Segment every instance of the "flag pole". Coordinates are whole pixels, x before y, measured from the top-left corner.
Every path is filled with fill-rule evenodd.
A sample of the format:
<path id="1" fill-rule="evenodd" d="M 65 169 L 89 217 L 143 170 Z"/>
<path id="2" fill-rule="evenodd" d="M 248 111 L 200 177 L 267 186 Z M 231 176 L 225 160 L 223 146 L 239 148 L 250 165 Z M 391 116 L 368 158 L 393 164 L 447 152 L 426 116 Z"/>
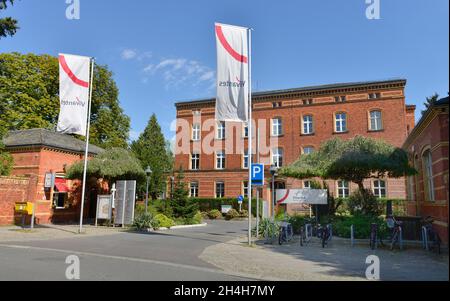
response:
<path id="1" fill-rule="evenodd" d="M 249 72 L 249 102 L 248 125 L 248 132 L 249 138 L 248 143 L 249 165 L 249 169 L 248 194 L 248 211 L 249 215 L 248 226 L 248 243 L 251 247 L 252 243 L 252 190 L 253 186 L 252 181 L 252 145 L 253 141 L 252 136 L 253 136 L 252 129 L 253 125 L 252 114 L 252 75 L 251 73 L 252 69 L 251 64 L 252 60 L 251 55 L 252 57 L 252 31 L 251 27 L 248 31 L 248 38 L 249 36 L 248 44 L 249 50 L 248 48 L 249 54 L 248 64 Z"/>
<path id="2" fill-rule="evenodd" d="M 88 157 L 88 153 L 90 133 L 90 123 L 91 107 L 93 87 L 93 79 L 95 60 L 94 58 L 91 58 L 91 74 L 89 87 L 90 89 L 89 95 L 88 110 L 87 126 L 86 141 L 85 151 L 84 164 L 83 178 L 82 185 L 82 196 L 81 201 L 80 218 L 79 233 L 81 234 L 82 233 L 83 223 L 84 209 L 85 195 L 86 185 L 87 171 Z"/>

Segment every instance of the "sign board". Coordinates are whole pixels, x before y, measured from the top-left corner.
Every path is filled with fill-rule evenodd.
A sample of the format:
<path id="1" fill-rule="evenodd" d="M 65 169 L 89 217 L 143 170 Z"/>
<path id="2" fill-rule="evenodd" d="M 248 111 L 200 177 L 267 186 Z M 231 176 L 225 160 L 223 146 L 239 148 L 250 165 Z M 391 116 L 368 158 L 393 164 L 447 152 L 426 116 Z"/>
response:
<path id="1" fill-rule="evenodd" d="M 115 212 L 114 223 L 122 225 L 131 225 L 134 220 L 134 213 L 136 194 L 136 181 L 117 181 L 116 186 L 116 192 L 114 204 Z"/>
<path id="2" fill-rule="evenodd" d="M 244 196 L 241 195 L 237 198 L 238 202 L 238 203 L 242 204 L 244 200 Z"/>
<path id="3" fill-rule="evenodd" d="M 232 206 L 230 205 L 222 205 L 221 208 L 221 210 L 223 214 L 227 214 L 232 208 Z"/>
<path id="4" fill-rule="evenodd" d="M 267 201 L 262 201 L 262 217 L 265 218 L 269 218 L 269 205 Z"/>
<path id="5" fill-rule="evenodd" d="M 99 195 L 97 199 L 97 219 L 111 220 L 112 210 L 112 196 L 110 195 Z"/>
<path id="6" fill-rule="evenodd" d="M 328 197 L 327 190 L 311 189 L 280 189 L 276 191 L 276 196 L 277 204 L 307 204 L 320 205 L 324 205 L 328 204 Z"/>
<path id="7" fill-rule="evenodd" d="M 49 189 L 50 189 L 54 186 L 55 180 L 55 174 L 48 172 L 45 174 L 44 187 L 44 188 Z"/>
<path id="8" fill-rule="evenodd" d="M 252 185 L 255 186 L 263 186 L 264 184 L 264 164 L 252 164 L 251 169 L 251 173 Z"/>

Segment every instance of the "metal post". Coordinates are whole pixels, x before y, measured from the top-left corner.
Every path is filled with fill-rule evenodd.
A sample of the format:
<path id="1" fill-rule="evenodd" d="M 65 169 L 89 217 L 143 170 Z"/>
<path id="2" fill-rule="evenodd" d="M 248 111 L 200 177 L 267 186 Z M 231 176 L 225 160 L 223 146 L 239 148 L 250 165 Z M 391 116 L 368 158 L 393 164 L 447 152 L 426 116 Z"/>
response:
<path id="1" fill-rule="evenodd" d="M 422 240 L 423 248 L 427 250 L 428 250 L 428 239 L 427 230 L 425 226 L 423 226 L 422 229 Z"/>
<path id="2" fill-rule="evenodd" d="M 79 233 L 81 234 L 82 232 L 84 212 L 85 193 L 86 187 L 87 170 L 88 158 L 89 139 L 90 135 L 90 121 L 91 107 L 93 87 L 93 78 L 95 61 L 93 57 L 91 60 L 91 71 L 90 86 L 89 84 L 90 91 L 88 109 L 87 131 L 86 136 L 86 144 L 85 148 L 84 167 L 83 175 L 82 190 L 82 194 L 80 214 L 80 220 Z"/>
<path id="3" fill-rule="evenodd" d="M 257 187 L 256 192 L 256 237 L 259 238 L 259 228 L 260 202 L 259 198 L 260 196 L 260 191 L 259 187 Z M 259 147 L 260 137 L 260 131 L 258 127 L 257 129 L 257 137 L 256 152 L 257 162 L 259 165 L 260 161 Z M 264 182 L 264 177 L 263 180 Z"/>
<path id="4" fill-rule="evenodd" d="M 149 176 L 147 175 L 146 189 L 146 193 L 145 208 L 145 212 L 147 215 L 148 211 L 148 197 L 149 191 L 148 193 L 149 185 Z"/>
<path id="5" fill-rule="evenodd" d="M 399 246 L 402 251 L 403 249 L 403 233 L 402 228 L 403 227 L 399 226 Z"/>
<path id="6" fill-rule="evenodd" d="M 31 229 L 34 229 L 34 225 L 35 213 L 36 202 L 34 203 L 33 204 L 32 214 L 31 223 Z"/>
<path id="7" fill-rule="evenodd" d="M 97 203 L 96 210 L 95 223 L 95 227 L 98 227 L 98 213 L 99 203 L 99 199 L 97 196 Z"/>
<path id="8" fill-rule="evenodd" d="M 350 228 L 351 232 L 351 246 L 354 247 L 354 225 L 351 225 L 351 230 Z"/>
<path id="9" fill-rule="evenodd" d="M 252 129 L 253 125 L 252 114 L 252 75 L 251 73 L 252 69 L 251 65 L 252 61 L 252 31 L 251 27 L 248 31 L 248 61 L 249 83 L 249 103 L 248 130 L 249 138 L 248 142 L 249 164 L 249 171 L 248 175 L 249 175 L 248 197 L 249 201 L 248 210 L 249 217 L 248 222 L 248 244 L 251 245 L 252 243 L 252 238 L 251 234 L 252 230 L 252 186 L 253 188 L 252 181 L 252 146 Z"/>
<path id="10" fill-rule="evenodd" d="M 272 211 L 272 220 L 275 221 L 275 197 L 276 199 L 275 190 L 275 174 L 273 174 L 272 177 L 272 205 L 271 203 Z"/>

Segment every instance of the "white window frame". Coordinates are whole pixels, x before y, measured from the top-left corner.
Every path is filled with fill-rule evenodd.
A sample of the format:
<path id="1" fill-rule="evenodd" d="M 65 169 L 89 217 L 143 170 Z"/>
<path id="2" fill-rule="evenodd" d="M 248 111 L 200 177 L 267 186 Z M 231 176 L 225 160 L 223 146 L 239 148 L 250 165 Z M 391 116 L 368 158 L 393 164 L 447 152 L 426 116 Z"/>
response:
<path id="1" fill-rule="evenodd" d="M 308 155 L 314 152 L 315 150 L 316 149 L 312 146 L 305 146 L 304 148 L 303 146 L 303 151 L 301 152 L 305 155 Z M 309 152 L 305 151 L 308 149 L 312 150 Z"/>
<path id="2" fill-rule="evenodd" d="M 369 118 L 370 130 L 373 131 L 379 131 L 383 129 L 382 112 L 379 110 L 373 110 L 369 112 Z M 377 115 L 372 115 L 375 114 Z"/>
<path id="3" fill-rule="evenodd" d="M 433 178 L 432 161 L 432 154 L 430 148 L 423 153 L 423 158 L 425 183 L 426 191 L 428 199 L 430 202 L 434 202 L 435 200 L 434 182 Z"/>
<path id="4" fill-rule="evenodd" d="M 198 153 L 192 153 L 191 156 L 190 165 L 190 169 L 193 170 L 200 170 L 200 154 Z M 194 161 L 194 157 L 196 157 L 195 160 L 197 163 L 195 167 Z"/>
<path id="5" fill-rule="evenodd" d="M 342 133 L 347 132 L 348 128 L 347 123 L 347 113 L 343 112 L 338 112 L 340 113 L 335 113 L 335 129 L 336 133 Z"/>
<path id="6" fill-rule="evenodd" d="M 226 136 L 226 123 L 224 122 L 218 122 L 217 125 L 216 139 L 220 140 L 224 140 Z"/>
<path id="7" fill-rule="evenodd" d="M 243 181 L 242 184 L 242 192 L 244 197 L 247 198 L 248 198 L 248 188 L 249 184 L 248 186 L 248 181 Z"/>
<path id="8" fill-rule="evenodd" d="M 275 167 L 280 168 L 283 166 L 284 156 L 284 150 L 281 148 L 275 148 L 273 149 L 272 150 L 272 154 L 271 158 L 272 160 L 272 165 L 277 166 Z M 281 165 L 280 163 L 281 160 Z"/>
<path id="9" fill-rule="evenodd" d="M 215 197 L 218 198 L 224 198 L 225 196 L 225 182 L 223 181 L 219 181 L 215 182 Z M 219 196 L 218 195 L 218 185 L 221 184 L 223 188 L 221 192 L 223 193 Z"/>
<path id="10" fill-rule="evenodd" d="M 281 117 L 277 117 L 272 119 L 272 130 L 271 130 L 273 138 L 274 137 L 278 137 L 282 135 L 283 131 L 282 119 Z"/>
<path id="11" fill-rule="evenodd" d="M 303 185 L 304 189 L 311 189 L 312 187 L 312 181 L 310 180 L 305 180 L 304 182 L 303 180 Z"/>
<path id="12" fill-rule="evenodd" d="M 386 198 L 387 196 L 387 184 L 386 180 L 379 179 L 373 181 L 373 194 L 378 198 Z M 382 184 L 380 183 L 384 183 L 384 187 L 380 185 Z M 384 195 L 383 197 L 382 190 L 384 190 Z M 378 189 L 378 193 L 376 192 Z"/>
<path id="13" fill-rule="evenodd" d="M 196 123 L 192 125 L 192 140 L 195 141 L 200 141 L 201 139 L 201 125 L 197 123 Z"/>
<path id="14" fill-rule="evenodd" d="M 345 198 L 349 197 L 350 193 L 350 184 L 348 181 L 342 180 L 338 180 L 336 184 L 337 190 L 337 194 L 338 198 Z M 340 194 L 340 190 L 342 190 L 343 194 Z M 346 185 L 343 185 L 344 184 Z"/>
<path id="15" fill-rule="evenodd" d="M 247 138 L 249 137 L 248 134 L 248 124 L 246 121 L 243 125 L 243 132 L 242 134 L 243 138 Z"/>
<path id="16" fill-rule="evenodd" d="M 302 119 L 302 133 L 306 135 L 309 135 L 314 133 L 314 126 L 313 115 L 304 115 Z"/>
<path id="17" fill-rule="evenodd" d="M 198 198 L 199 194 L 199 182 L 195 181 L 191 182 L 190 183 L 190 190 L 189 188 L 190 193 L 191 194 L 189 194 L 191 198 Z"/>
<path id="18" fill-rule="evenodd" d="M 217 170 L 221 170 L 225 169 L 226 160 L 226 156 L 225 151 L 220 151 L 216 152 L 216 163 L 215 165 Z"/>
<path id="19" fill-rule="evenodd" d="M 245 150 L 242 156 L 242 168 L 244 169 L 248 169 L 249 167 L 249 153 L 248 149 L 246 150 Z"/>

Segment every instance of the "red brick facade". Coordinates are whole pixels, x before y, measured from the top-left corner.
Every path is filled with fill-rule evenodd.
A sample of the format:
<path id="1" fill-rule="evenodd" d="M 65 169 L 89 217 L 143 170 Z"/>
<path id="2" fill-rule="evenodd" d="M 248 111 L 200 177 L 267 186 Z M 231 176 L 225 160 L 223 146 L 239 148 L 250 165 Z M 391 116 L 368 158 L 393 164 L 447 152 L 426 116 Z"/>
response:
<path id="1" fill-rule="evenodd" d="M 33 193 L 33 191 L 36 186 L 36 178 L 22 177 L 0 177 L 0 225 L 9 224 L 13 224 L 15 220 L 16 215 L 14 210 L 16 202 L 26 202 L 30 200 Z"/>
<path id="2" fill-rule="evenodd" d="M 404 90 L 406 83 L 405 79 L 379 82 L 344 84 L 259 93 L 255 93 L 253 99 L 253 118 L 257 124 L 261 120 L 266 121 L 265 125 L 258 124 L 253 128 L 259 127 L 261 135 L 260 161 L 266 164 L 266 178 L 271 179 L 267 168 L 272 164 L 271 153 L 266 152 L 273 147 L 269 143 L 273 118 L 282 118 L 282 131 L 277 143 L 283 152 L 283 165 L 291 163 L 301 155 L 305 147 L 319 148 L 322 142 L 336 136 L 346 139 L 359 135 L 385 140 L 395 146 L 401 147 L 409 133 L 414 127 L 414 116 L 415 106 L 406 106 Z M 215 100 L 206 100 L 177 103 L 177 138 L 175 162 L 175 168 L 183 167 L 188 184 L 194 182 L 198 183 L 198 196 L 202 198 L 215 197 L 216 182 L 225 182 L 225 196 L 234 198 L 243 193 L 243 184 L 248 177 L 248 170 L 243 168 L 243 148 L 239 149 L 236 145 L 242 142 L 246 150 L 248 146 L 247 139 L 243 137 L 243 129 L 241 124 L 226 123 L 226 140 L 210 139 L 214 128 Z M 403 179 L 386 179 L 386 197 L 405 199 L 405 184 Z M 225 170 L 216 170 L 216 154 L 205 152 L 203 145 L 211 145 L 215 152 L 227 148 Z M 337 134 L 335 126 L 335 113 L 346 113 L 347 130 Z M 381 112 L 382 125 L 375 131 L 370 129 L 370 113 L 373 111 Z M 312 116 L 314 131 L 310 134 L 305 134 L 301 127 L 304 115 Z M 191 169 L 191 154 L 195 151 L 200 153 L 200 168 L 197 172 Z M 202 125 L 201 141 L 192 141 L 192 127 L 194 123 Z M 285 183 L 286 188 L 303 188 L 303 182 L 290 179 L 277 179 Z M 332 193 L 336 195 L 337 191 L 336 182 L 328 181 Z M 270 200 L 270 189 L 265 188 L 263 194 L 265 200 Z M 373 187 L 373 182 L 367 181 L 367 187 Z M 355 184 L 350 184 L 350 190 L 356 189 Z M 187 134 L 189 146 L 185 147 Z"/>
<path id="3" fill-rule="evenodd" d="M 415 215 L 424 217 L 431 216 L 435 219 L 434 227 L 438 230 L 443 241 L 448 245 L 448 223 L 449 181 L 449 104 L 448 101 L 442 100 L 428 110 L 424 115 L 414 130 L 408 138 L 404 145 L 404 149 L 409 152 L 411 162 L 418 171 L 417 176 L 407 178 L 408 204 L 408 214 Z"/>

